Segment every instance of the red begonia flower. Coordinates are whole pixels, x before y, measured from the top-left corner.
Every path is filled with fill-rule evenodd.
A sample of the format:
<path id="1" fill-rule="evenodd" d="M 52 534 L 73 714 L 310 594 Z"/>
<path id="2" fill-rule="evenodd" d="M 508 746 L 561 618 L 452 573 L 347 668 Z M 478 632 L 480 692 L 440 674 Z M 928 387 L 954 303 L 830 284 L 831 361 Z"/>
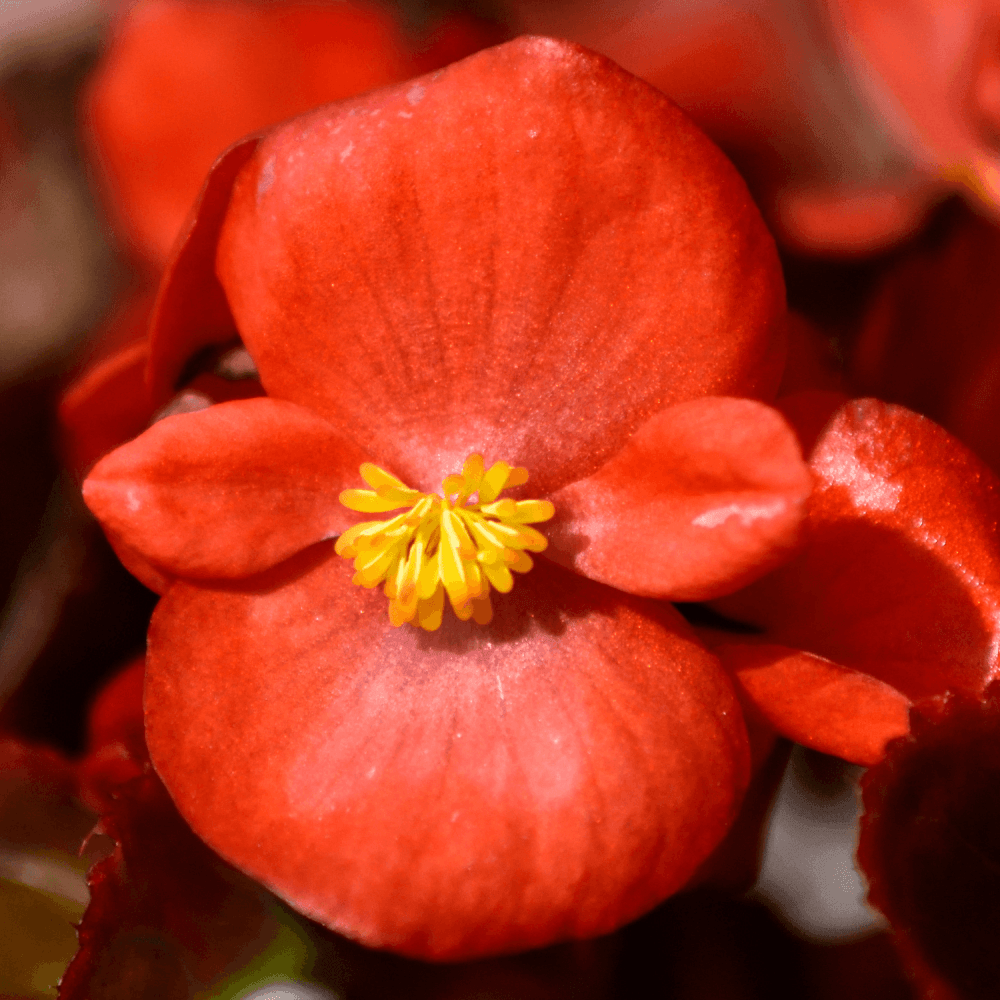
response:
<path id="1" fill-rule="evenodd" d="M 748 778 L 747 733 L 728 678 L 670 606 L 603 586 L 662 598 L 715 596 L 764 571 L 792 551 L 810 480 L 793 433 L 777 412 L 750 397 L 772 394 L 780 373 L 784 294 L 773 246 L 737 174 L 710 143 L 665 98 L 605 60 L 569 44 L 529 38 L 475 56 L 433 76 L 314 112 L 229 153 L 208 183 L 199 214 L 162 287 L 151 344 L 151 382 L 164 399 L 196 350 L 241 336 L 269 395 L 169 417 L 97 464 L 84 487 L 87 501 L 112 535 L 173 582 L 150 627 L 145 721 L 152 759 L 183 814 L 212 847 L 310 916 L 366 943 L 424 957 L 451 958 L 515 950 L 611 930 L 681 887 L 727 831 Z M 557 503 L 548 553 L 577 574 L 543 560 L 498 600 L 488 625 L 445 618 L 436 631 L 390 625 L 383 596 L 356 587 L 330 541 L 358 521 L 337 499 L 366 458 L 428 494 L 473 452 L 529 468 L 529 496 Z M 367 481 L 391 493 L 403 488 L 385 472 L 365 465 Z M 387 511 L 396 501 L 372 491 L 363 510 Z M 491 474 L 466 471 L 483 501 Z"/>
<path id="2" fill-rule="evenodd" d="M 891 744 L 884 761 L 867 774 L 862 784 L 866 809 L 857 856 L 869 880 L 871 901 L 889 918 L 904 962 L 926 1000 L 986 1000 L 996 995 L 1000 974 L 1000 955 L 996 946 L 996 932 L 1000 922 L 1000 859 L 997 835 L 1000 813 L 1000 686 L 995 682 L 981 699 L 960 695 L 935 698 L 920 703 L 912 712 L 912 734 Z"/>
<path id="3" fill-rule="evenodd" d="M 857 400 L 839 406 L 835 393 L 808 393 L 780 404 L 801 433 L 817 485 L 809 501 L 803 548 L 787 565 L 715 604 L 726 614 L 764 630 L 750 641 L 716 648 L 744 694 L 780 732 L 811 747 L 867 765 L 880 759 L 887 741 L 906 732 L 909 701 L 954 690 L 977 695 L 997 676 L 1000 639 L 1000 552 L 996 530 L 1000 512 L 1000 483 L 974 455 L 932 422 L 900 407 L 872 400 Z"/>
<path id="4" fill-rule="evenodd" d="M 418 75 L 460 58 L 491 42 L 485 27 L 469 19 L 449 19 L 422 41 L 405 38 L 390 14 L 374 5 L 295 3 L 263 4 L 242 0 L 144 0 L 126 5 L 113 23 L 110 45 L 86 89 L 84 100 L 85 121 L 109 202 L 121 227 L 140 253 L 162 266 L 212 162 L 227 146 L 247 133 L 278 122 L 320 104 Z"/>

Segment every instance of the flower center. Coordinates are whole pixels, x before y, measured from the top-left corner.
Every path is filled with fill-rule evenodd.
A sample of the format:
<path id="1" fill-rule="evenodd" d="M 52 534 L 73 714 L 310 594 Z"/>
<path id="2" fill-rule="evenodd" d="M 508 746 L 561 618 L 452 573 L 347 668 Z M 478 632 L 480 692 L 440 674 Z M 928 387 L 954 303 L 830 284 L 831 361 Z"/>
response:
<path id="1" fill-rule="evenodd" d="M 513 572 L 528 573 L 534 564 L 528 552 L 542 552 L 548 544 L 543 534 L 527 525 L 551 519 L 555 510 L 551 501 L 497 499 L 502 490 L 527 483 L 528 470 L 499 461 L 486 470 L 482 456 L 473 453 L 466 459 L 461 474 L 452 474 L 443 479 L 441 494 L 425 494 L 412 489 L 382 469 L 368 462 L 359 467 L 361 476 L 372 489 L 345 490 L 338 497 L 342 505 L 364 514 L 404 509 L 392 519 L 359 523 L 346 530 L 335 543 L 336 554 L 354 560 L 354 583 L 372 589 L 384 580 L 384 591 L 389 600 L 389 619 L 396 627 L 408 621 L 429 631 L 437 630 L 442 620 L 445 592 L 458 619 L 485 624 L 492 619 L 490 588 L 506 594 L 513 588 Z"/>

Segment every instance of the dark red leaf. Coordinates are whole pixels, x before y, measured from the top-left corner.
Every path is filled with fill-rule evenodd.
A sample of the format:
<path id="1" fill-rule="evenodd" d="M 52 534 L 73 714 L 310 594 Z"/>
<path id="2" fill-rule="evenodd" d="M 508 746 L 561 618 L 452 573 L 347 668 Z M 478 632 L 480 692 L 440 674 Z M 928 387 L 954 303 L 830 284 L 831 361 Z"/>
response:
<path id="1" fill-rule="evenodd" d="M 885 761 L 869 771 L 863 782 L 865 813 L 858 857 L 870 881 L 870 900 L 887 915 L 902 944 L 902 954 L 930 997 L 956 997 L 962 1000 L 994 1000 L 1000 980 L 1000 951 L 997 947 L 997 930 L 1000 926 L 1000 684 L 993 684 L 981 701 L 964 695 L 952 695 L 919 703 L 911 714 L 912 735 L 891 744 Z"/>

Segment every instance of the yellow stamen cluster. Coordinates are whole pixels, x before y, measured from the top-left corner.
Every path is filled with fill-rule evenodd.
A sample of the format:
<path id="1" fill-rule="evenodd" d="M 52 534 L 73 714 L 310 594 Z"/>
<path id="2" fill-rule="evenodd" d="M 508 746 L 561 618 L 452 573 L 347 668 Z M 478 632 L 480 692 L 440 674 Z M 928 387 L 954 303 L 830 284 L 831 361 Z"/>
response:
<path id="1" fill-rule="evenodd" d="M 448 475 L 443 481 L 441 494 L 425 494 L 407 487 L 403 482 L 371 463 L 362 464 L 359 473 L 372 490 L 345 490 L 340 495 L 340 502 L 354 511 L 372 513 L 406 509 L 392 519 L 365 522 L 352 526 L 340 536 L 335 547 L 337 554 L 354 560 L 354 583 L 372 589 L 385 580 L 384 592 L 389 599 L 389 619 L 396 627 L 408 621 L 429 631 L 437 630 L 442 620 L 446 592 L 457 618 L 485 624 L 493 618 L 489 591 L 509 592 L 513 585 L 512 572 L 526 573 L 534 566 L 528 552 L 543 552 L 548 540 L 528 524 L 549 520 L 555 511 L 551 501 L 496 499 L 502 490 L 527 483 L 528 471 L 499 461 L 486 470 L 482 456 L 473 453 L 466 460 L 461 474 Z"/>

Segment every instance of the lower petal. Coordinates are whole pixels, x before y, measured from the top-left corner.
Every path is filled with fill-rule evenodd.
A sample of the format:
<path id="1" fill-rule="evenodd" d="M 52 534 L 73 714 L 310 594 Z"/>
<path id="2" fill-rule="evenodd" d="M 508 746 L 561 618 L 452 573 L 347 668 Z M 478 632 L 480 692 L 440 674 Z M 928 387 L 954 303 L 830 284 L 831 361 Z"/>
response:
<path id="1" fill-rule="evenodd" d="M 812 749 L 867 766 L 882 760 L 888 742 L 909 732 L 909 699 L 896 689 L 863 672 L 844 667 L 809 653 L 778 646 L 762 645 L 725 645 L 714 649 L 746 700 L 756 707 L 777 732 Z"/>
<path id="2" fill-rule="evenodd" d="M 753 400 L 707 397 L 670 407 L 647 421 L 618 453 L 592 476 L 564 488 L 552 496 L 558 515 L 545 532 L 550 542 L 549 557 L 589 577 L 635 594 L 695 602 L 731 592 L 787 558 L 794 546 L 812 483 L 793 432 L 777 411 Z"/>
<path id="3" fill-rule="evenodd" d="M 350 585 L 351 570 L 323 543 L 257 580 L 253 591 L 176 584 L 160 604 L 151 627 L 146 697 L 147 733 L 154 763 L 191 826 L 216 850 L 309 916 L 364 943 L 426 958 L 454 959 L 530 948 L 561 939 L 596 936 L 634 918 L 682 886 L 728 829 L 748 777 L 747 736 L 731 684 L 672 608 L 629 598 L 551 566 L 541 565 L 498 600 L 488 627 L 448 617 L 438 633 L 390 625 L 383 596 Z"/>

